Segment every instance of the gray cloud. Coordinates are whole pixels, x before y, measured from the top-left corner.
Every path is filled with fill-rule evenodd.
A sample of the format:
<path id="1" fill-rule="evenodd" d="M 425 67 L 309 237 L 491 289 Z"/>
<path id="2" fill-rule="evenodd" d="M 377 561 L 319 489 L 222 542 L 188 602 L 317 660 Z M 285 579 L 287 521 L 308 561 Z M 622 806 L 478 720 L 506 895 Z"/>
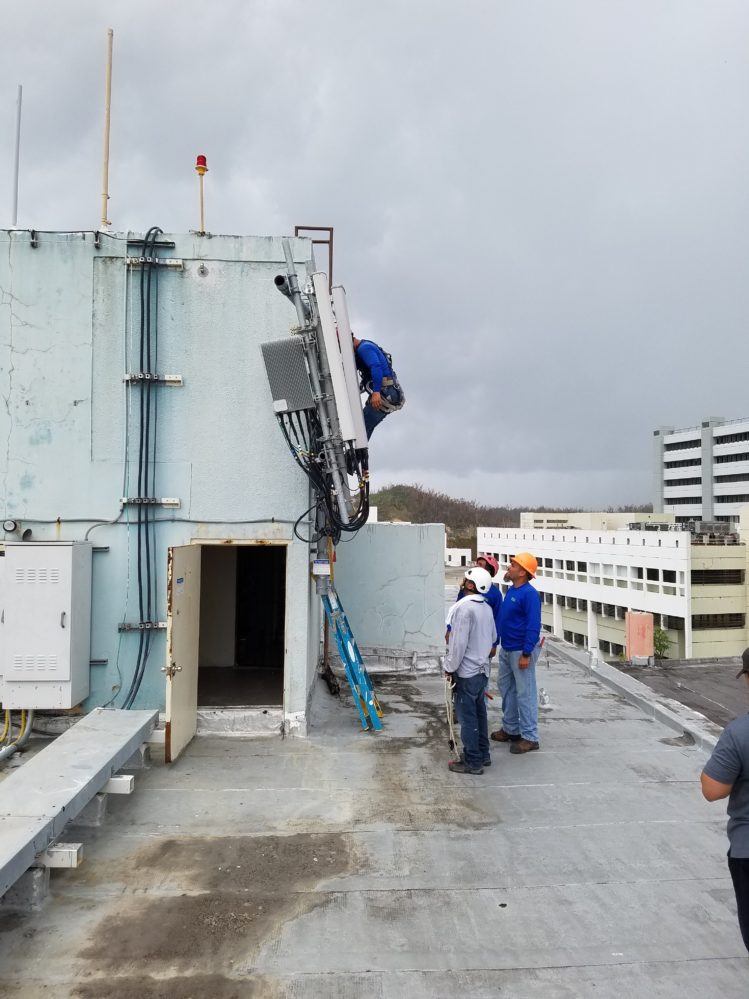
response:
<path id="1" fill-rule="evenodd" d="M 104 28 L 116 28 L 110 216 L 118 228 L 192 229 L 196 224 L 195 153 L 209 155 L 207 219 L 214 232 L 288 232 L 296 222 L 336 226 L 337 279 L 347 284 L 355 326 L 393 351 L 408 394 L 408 407 L 379 430 L 372 444 L 374 482 L 411 479 L 490 502 L 598 505 L 649 499 L 651 430 L 660 423 L 693 424 L 710 411 L 742 417 L 748 302 L 749 59 L 745 50 L 749 11 L 742 2 L 551 2 L 318 2 L 126 3 L 60 5 L 38 0 L 4 13 L 0 121 L 7 151 L 0 176 L 0 206 L 8 205 L 15 83 L 25 84 L 21 223 L 44 228 L 94 227 L 98 220 Z"/>

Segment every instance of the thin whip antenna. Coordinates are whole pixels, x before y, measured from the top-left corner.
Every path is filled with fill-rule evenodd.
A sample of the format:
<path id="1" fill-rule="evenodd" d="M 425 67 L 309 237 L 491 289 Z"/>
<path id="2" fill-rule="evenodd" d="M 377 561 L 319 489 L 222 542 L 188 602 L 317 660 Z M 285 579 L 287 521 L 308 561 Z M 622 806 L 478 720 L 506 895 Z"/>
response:
<path id="1" fill-rule="evenodd" d="M 18 219 L 19 168 L 20 156 L 20 144 L 22 101 L 22 84 L 18 85 L 16 108 L 16 122 L 14 160 L 14 165 L 12 207 L 12 228 L 16 228 Z"/>
<path id="2" fill-rule="evenodd" d="M 106 230 L 111 224 L 108 218 L 109 182 L 110 123 L 111 119 L 111 90 L 113 46 L 113 29 L 109 28 L 107 32 L 107 57 L 105 83 L 105 112 L 103 150 L 102 185 L 101 229 Z"/>

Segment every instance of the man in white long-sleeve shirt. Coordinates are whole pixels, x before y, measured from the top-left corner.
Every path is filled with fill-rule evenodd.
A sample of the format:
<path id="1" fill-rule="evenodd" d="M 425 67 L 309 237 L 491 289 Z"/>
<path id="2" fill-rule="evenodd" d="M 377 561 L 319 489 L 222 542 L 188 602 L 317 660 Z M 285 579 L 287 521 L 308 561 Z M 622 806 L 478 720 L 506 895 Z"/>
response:
<path id="1" fill-rule="evenodd" d="M 490 670 L 490 655 L 497 642 L 497 636 L 493 612 L 483 596 L 491 588 L 491 575 L 483 568 L 475 567 L 466 571 L 464 583 L 465 596 L 456 603 L 450 612 L 448 650 L 444 666 L 445 672 L 455 683 L 456 705 L 461 728 L 461 738 L 464 749 L 463 760 L 449 762 L 449 769 L 454 772 L 472 774 L 483 774 L 483 766 L 491 764 L 485 694 Z"/>

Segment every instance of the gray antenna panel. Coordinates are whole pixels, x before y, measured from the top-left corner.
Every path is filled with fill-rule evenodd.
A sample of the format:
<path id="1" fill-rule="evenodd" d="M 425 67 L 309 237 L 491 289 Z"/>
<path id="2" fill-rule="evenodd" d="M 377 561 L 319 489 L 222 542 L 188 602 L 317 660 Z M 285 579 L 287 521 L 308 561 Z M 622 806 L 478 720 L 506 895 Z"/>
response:
<path id="1" fill-rule="evenodd" d="M 278 413 L 314 409 L 315 405 L 303 345 L 298 337 L 290 337 L 261 344 L 261 348 L 274 404 L 274 411 Z"/>

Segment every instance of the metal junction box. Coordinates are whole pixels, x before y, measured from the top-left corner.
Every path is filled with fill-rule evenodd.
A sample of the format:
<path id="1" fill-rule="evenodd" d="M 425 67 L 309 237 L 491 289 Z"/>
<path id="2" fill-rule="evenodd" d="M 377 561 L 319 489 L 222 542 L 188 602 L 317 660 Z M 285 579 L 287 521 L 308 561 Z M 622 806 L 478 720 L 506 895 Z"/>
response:
<path id="1" fill-rule="evenodd" d="M 70 708 L 80 703 L 89 694 L 92 555 L 92 545 L 85 542 L 20 543 L 6 543 L 4 557 L 0 559 L 0 700 L 4 708 Z"/>

